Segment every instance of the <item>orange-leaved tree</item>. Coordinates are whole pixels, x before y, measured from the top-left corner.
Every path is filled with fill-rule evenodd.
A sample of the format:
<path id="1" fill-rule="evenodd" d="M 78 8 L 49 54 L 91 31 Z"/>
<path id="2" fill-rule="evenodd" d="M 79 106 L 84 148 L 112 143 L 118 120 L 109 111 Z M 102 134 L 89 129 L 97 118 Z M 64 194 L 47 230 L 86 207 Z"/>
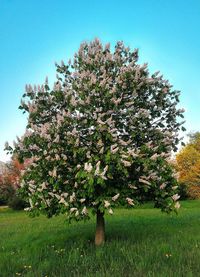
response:
<path id="1" fill-rule="evenodd" d="M 181 149 L 181 150 L 176 156 L 176 166 L 179 173 L 179 181 L 187 185 L 189 190 L 189 195 L 193 198 L 197 197 L 196 193 L 197 189 L 197 185 L 199 188 L 199 198 L 200 196 L 200 131 L 189 135 L 190 138 L 189 143 L 187 143 L 185 147 Z M 195 196 L 190 194 L 193 194 L 192 190 L 195 190 Z"/>

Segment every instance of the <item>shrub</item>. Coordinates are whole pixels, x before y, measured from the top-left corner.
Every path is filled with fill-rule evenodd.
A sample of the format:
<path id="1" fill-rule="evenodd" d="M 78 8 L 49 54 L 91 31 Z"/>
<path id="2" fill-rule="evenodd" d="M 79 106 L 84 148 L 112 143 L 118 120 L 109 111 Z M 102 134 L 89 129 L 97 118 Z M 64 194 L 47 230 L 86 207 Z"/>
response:
<path id="1" fill-rule="evenodd" d="M 179 186 L 178 190 L 179 190 L 178 194 L 180 195 L 180 199 L 183 200 L 185 200 L 189 198 L 188 192 L 188 188 L 187 184 L 183 183 L 180 183 Z"/>
<path id="2" fill-rule="evenodd" d="M 2 183 L 0 185 L 0 205 L 7 205 L 10 198 L 12 198 L 15 192 L 15 190 L 11 185 Z"/>
<path id="3" fill-rule="evenodd" d="M 187 186 L 187 194 L 189 199 L 200 199 L 200 185 L 196 185 L 195 184 Z"/>
<path id="4" fill-rule="evenodd" d="M 13 209 L 16 210 L 20 210 L 24 209 L 27 205 L 25 201 L 16 193 L 9 199 L 8 204 L 8 206 Z"/>

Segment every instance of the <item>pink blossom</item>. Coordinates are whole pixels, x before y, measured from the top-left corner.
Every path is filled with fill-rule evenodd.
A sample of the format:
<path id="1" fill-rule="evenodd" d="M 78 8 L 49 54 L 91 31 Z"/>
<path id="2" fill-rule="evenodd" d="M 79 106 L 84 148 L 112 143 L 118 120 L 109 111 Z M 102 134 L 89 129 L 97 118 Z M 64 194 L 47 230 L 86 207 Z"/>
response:
<path id="1" fill-rule="evenodd" d="M 119 148 L 118 146 L 117 148 L 117 144 L 113 145 L 112 144 L 110 151 L 111 149 L 111 153 L 114 154 L 117 152 L 118 152 Z"/>
<path id="2" fill-rule="evenodd" d="M 175 193 L 172 197 L 173 200 L 176 201 L 180 198 L 180 195 L 176 194 Z"/>
<path id="3" fill-rule="evenodd" d="M 133 201 L 133 199 L 127 197 L 126 199 L 129 205 L 134 206 L 135 205 Z"/>
<path id="4" fill-rule="evenodd" d="M 166 183 L 164 183 L 160 185 L 160 188 L 161 190 L 165 188 L 166 187 Z"/>

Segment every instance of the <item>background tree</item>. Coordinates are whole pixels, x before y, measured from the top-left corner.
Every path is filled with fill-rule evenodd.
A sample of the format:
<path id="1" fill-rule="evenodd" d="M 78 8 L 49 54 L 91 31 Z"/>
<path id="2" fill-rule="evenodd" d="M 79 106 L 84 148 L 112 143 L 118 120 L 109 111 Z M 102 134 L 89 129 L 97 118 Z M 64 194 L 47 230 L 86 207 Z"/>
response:
<path id="1" fill-rule="evenodd" d="M 25 165 L 19 162 L 17 158 L 13 157 L 11 161 L 12 162 L 7 163 L 7 167 L 8 169 L 4 176 L 4 178 L 6 178 L 8 183 L 12 184 L 12 185 L 15 189 L 19 188 L 20 185 L 19 184 L 20 175 L 21 171 L 23 171 L 25 167 Z"/>
<path id="2" fill-rule="evenodd" d="M 11 199 L 13 196 L 15 191 L 13 187 L 10 183 L 7 183 L 7 178 L 6 180 L 2 174 L 0 177 L 0 205 L 8 205 L 9 199 Z"/>
<path id="3" fill-rule="evenodd" d="M 189 197 L 194 198 L 199 198 L 200 196 L 200 133 L 196 131 L 196 133 L 189 134 L 190 139 L 186 146 L 182 148 L 180 152 L 176 155 L 176 164 L 177 170 L 179 173 L 179 179 L 180 183 L 184 184 L 187 186 Z"/>
<path id="4" fill-rule="evenodd" d="M 182 123 L 177 121 L 177 117 L 182 117 L 183 110 L 176 108 L 179 98 L 179 91 L 172 90 L 172 86 L 158 72 L 150 75 L 146 64 L 138 65 L 138 49 L 132 51 L 121 42 L 117 42 L 112 52 L 108 43 L 103 47 L 99 40 L 96 39 L 90 43 L 82 43 L 72 62 L 56 64 L 58 74 L 57 79 L 51 91 L 47 79 L 44 85 L 36 87 L 26 86 L 26 92 L 20 108 L 29 115 L 26 133 L 15 145 L 14 149 L 6 145 L 7 150 L 16 153 L 21 161 L 28 158 L 31 162 L 23 174 L 21 184 L 24 195 L 29 198 L 30 206 L 29 210 L 33 213 L 42 212 L 50 216 L 62 213 L 67 214 L 68 218 L 79 220 L 89 218 L 88 208 L 97 215 L 97 223 L 95 241 L 96 245 L 102 244 L 105 238 L 104 215 L 106 211 L 113 215 L 113 208 L 118 205 L 133 206 L 147 198 L 155 201 L 155 205 L 164 211 L 168 212 L 179 208 L 176 180 L 173 176 L 173 172 L 167 160 L 172 150 L 176 150 L 179 141 L 178 132 Z"/>
<path id="5" fill-rule="evenodd" d="M 14 157 L 11 161 L 5 164 L 5 169 L 0 176 L 0 205 L 8 205 L 13 208 L 16 209 L 22 209 L 25 207 L 25 203 L 17 194 L 17 190 L 19 187 L 19 180 L 21 171 L 24 169 L 24 164 L 20 164 L 18 160 Z"/>

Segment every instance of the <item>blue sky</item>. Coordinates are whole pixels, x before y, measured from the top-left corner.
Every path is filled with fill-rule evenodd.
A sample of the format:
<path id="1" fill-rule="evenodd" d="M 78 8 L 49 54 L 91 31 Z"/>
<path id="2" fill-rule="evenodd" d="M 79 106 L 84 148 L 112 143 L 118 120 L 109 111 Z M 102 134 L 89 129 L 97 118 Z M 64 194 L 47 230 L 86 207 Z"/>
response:
<path id="1" fill-rule="evenodd" d="M 148 62 L 151 72 L 160 70 L 166 78 L 173 84 L 175 89 L 181 90 L 181 106 L 186 109 L 185 115 L 187 132 L 200 130 L 200 88 L 199 84 L 200 76 L 199 72 L 200 56 L 200 0 L 139 0 L 122 1 L 114 0 L 78 0 L 74 1 L 48 0 L 0 0 L 0 160 L 5 161 L 9 159 L 3 151 L 5 140 L 11 143 L 17 136 L 23 134 L 26 123 L 26 117 L 18 108 L 26 83 L 41 84 L 47 75 L 52 82 L 55 78 L 55 61 L 68 60 L 78 48 L 80 43 L 85 40 L 90 40 L 96 37 L 100 38 L 103 43 L 109 42 L 113 45 L 117 40 L 122 40 L 132 48 L 139 48 L 140 62 Z"/>

